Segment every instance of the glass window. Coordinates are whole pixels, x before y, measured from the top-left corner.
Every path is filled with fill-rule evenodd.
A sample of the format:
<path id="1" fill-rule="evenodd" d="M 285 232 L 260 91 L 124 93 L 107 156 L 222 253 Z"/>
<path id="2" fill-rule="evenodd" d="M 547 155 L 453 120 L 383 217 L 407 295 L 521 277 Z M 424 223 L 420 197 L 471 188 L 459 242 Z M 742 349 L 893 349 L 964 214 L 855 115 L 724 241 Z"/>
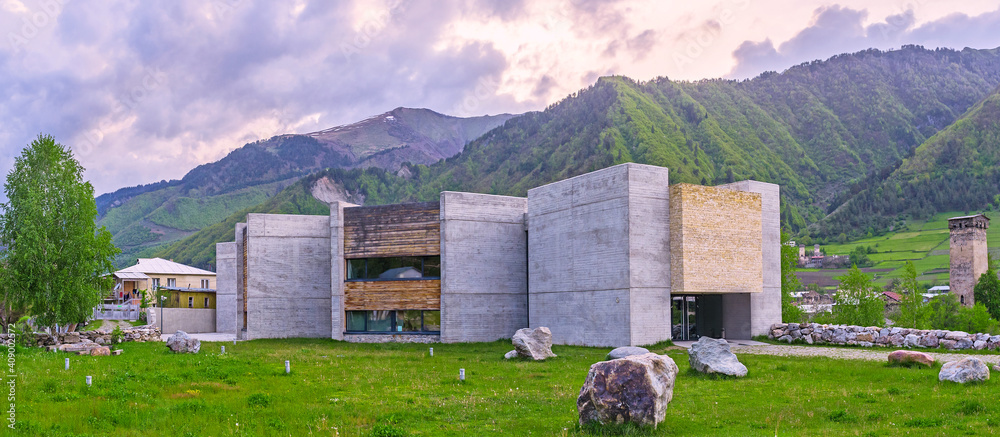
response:
<path id="1" fill-rule="evenodd" d="M 424 277 L 433 278 L 439 278 L 441 265 L 440 256 L 435 256 L 431 257 L 424 257 L 423 274 Z"/>
<path id="2" fill-rule="evenodd" d="M 209 299 L 210 298 L 206 297 L 204 299 L 204 308 L 209 308 Z"/>
<path id="3" fill-rule="evenodd" d="M 367 331 L 374 332 L 391 332 L 393 323 L 393 311 L 369 311 L 367 319 Z"/>
<path id="4" fill-rule="evenodd" d="M 167 286 L 170 287 L 176 287 L 176 279 L 174 278 L 168 278 L 167 281 Z"/>
<path id="5" fill-rule="evenodd" d="M 363 311 L 347 311 L 347 331 L 365 331 L 366 327 L 365 323 L 367 318 L 367 312 Z"/>
<path id="6" fill-rule="evenodd" d="M 433 332 L 440 331 L 440 311 L 423 311 L 423 330 L 426 331 Z"/>
<path id="7" fill-rule="evenodd" d="M 154 289 L 159 287 L 160 285 L 160 279 L 158 278 L 152 278 L 152 285 L 154 288 Z"/>
<path id="8" fill-rule="evenodd" d="M 421 311 L 417 310 L 409 310 L 407 311 L 397 311 L 397 331 L 406 332 L 418 332 L 422 330 L 421 325 Z"/>
<path id="9" fill-rule="evenodd" d="M 193 297 L 189 297 L 188 300 L 188 308 L 193 308 Z"/>
<path id="10" fill-rule="evenodd" d="M 347 262 L 347 279 L 366 279 L 365 268 L 366 263 L 366 259 L 348 259 Z"/>

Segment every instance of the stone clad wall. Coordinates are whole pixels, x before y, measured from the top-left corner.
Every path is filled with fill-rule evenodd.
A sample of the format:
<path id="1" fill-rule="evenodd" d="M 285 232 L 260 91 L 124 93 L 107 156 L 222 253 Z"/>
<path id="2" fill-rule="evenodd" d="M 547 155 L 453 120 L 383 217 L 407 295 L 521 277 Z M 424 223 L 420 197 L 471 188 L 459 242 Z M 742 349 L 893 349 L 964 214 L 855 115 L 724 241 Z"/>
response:
<path id="1" fill-rule="evenodd" d="M 687 184 L 677 184 L 670 188 L 670 230 L 671 292 L 677 294 L 700 293 L 758 293 L 763 291 L 762 208 L 761 194 L 756 193 Z"/>
<path id="2" fill-rule="evenodd" d="M 111 345 L 110 332 L 89 331 L 79 332 L 61 333 L 53 335 L 42 333 L 32 333 L 34 346 L 52 346 L 58 344 L 74 344 L 79 343 L 85 339 L 103 345 Z M 160 341 L 160 330 L 158 326 L 152 325 L 146 325 L 122 329 L 124 342 L 137 342 Z M 0 333 L 0 342 L 4 342 L 8 339 L 9 335 Z"/>
<path id="3" fill-rule="evenodd" d="M 1000 349 L 1000 336 L 980 333 L 971 334 L 960 331 L 926 330 L 899 328 L 864 327 L 849 325 L 832 325 L 785 323 L 772 325 L 768 338 L 790 343 L 800 341 L 809 344 L 821 344 L 854 345 L 864 347 L 897 347 L 940 348 L 952 350 L 969 349 L 981 350 L 986 349 Z"/>

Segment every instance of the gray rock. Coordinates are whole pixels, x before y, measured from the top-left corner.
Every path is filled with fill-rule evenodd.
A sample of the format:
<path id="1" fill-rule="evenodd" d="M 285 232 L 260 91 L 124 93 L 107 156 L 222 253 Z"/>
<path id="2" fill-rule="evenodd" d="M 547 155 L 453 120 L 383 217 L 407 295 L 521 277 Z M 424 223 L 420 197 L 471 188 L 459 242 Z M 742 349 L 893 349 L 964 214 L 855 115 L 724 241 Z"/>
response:
<path id="1" fill-rule="evenodd" d="M 957 341 L 953 340 L 944 339 L 939 341 L 939 343 L 940 347 L 951 350 L 955 349 L 957 344 Z"/>
<path id="2" fill-rule="evenodd" d="M 847 342 L 847 332 L 842 329 L 836 329 L 833 336 L 832 341 L 833 343 L 842 344 Z"/>
<path id="3" fill-rule="evenodd" d="M 614 349 L 607 354 L 606 360 L 618 359 L 623 358 L 628 356 L 639 355 L 643 355 L 651 352 L 645 348 L 639 347 L 635 347 L 627 346 L 625 347 L 621 347 Z"/>
<path id="4" fill-rule="evenodd" d="M 526 328 L 519 329 L 512 338 L 512 342 L 519 356 L 536 360 L 544 360 L 548 358 L 557 356 L 551 351 L 552 341 L 552 334 L 548 327 L 539 327 L 534 329 Z"/>
<path id="5" fill-rule="evenodd" d="M 600 362 L 592 365 L 577 400 L 579 423 L 583 425 L 589 422 L 597 422 L 601 424 L 632 422 L 641 425 L 655 426 L 663 421 L 668 404 L 672 399 L 674 384 L 679 369 L 670 357 L 651 354 L 629 356 L 624 358 Z"/>
<path id="6" fill-rule="evenodd" d="M 909 334 L 905 336 L 904 341 L 904 346 L 909 347 L 913 347 L 920 346 L 919 337 L 913 334 Z"/>
<path id="7" fill-rule="evenodd" d="M 511 350 L 513 351 L 510 351 L 504 355 L 504 358 L 510 360 L 508 359 L 513 359 L 518 357 L 518 354 L 516 350 Z"/>
<path id="8" fill-rule="evenodd" d="M 986 341 L 980 340 L 976 340 L 973 345 L 973 348 L 977 350 L 981 350 L 985 348 L 987 343 Z"/>
<path id="9" fill-rule="evenodd" d="M 935 348 L 939 346 L 939 340 L 937 336 L 931 333 L 928 333 L 921 338 L 921 345 L 925 347 Z"/>
<path id="10" fill-rule="evenodd" d="M 710 374 L 717 373 L 731 376 L 742 377 L 747 374 L 747 369 L 730 350 L 730 347 L 727 341 L 723 339 L 715 339 L 707 337 L 702 337 L 689 348 L 689 362 L 691 367 L 697 371 Z"/>
<path id="11" fill-rule="evenodd" d="M 963 359 L 946 363 L 943 365 L 939 373 L 939 381 L 950 381 L 964 384 L 968 382 L 979 382 L 988 380 L 990 377 L 989 369 L 983 361 L 977 358 L 963 358 Z"/>
<path id="12" fill-rule="evenodd" d="M 81 338 L 79 333 L 75 332 L 71 332 L 63 335 L 62 342 L 66 344 L 75 344 L 81 342 Z"/>
<path id="13" fill-rule="evenodd" d="M 790 343 L 794 340 L 793 339 L 790 335 L 785 335 L 779 338 L 778 337 L 778 341 L 782 341 Z"/>
<path id="14" fill-rule="evenodd" d="M 814 344 L 814 340 L 812 335 L 808 335 L 803 337 L 806 343 L 812 345 L 810 344 Z"/>
<path id="15" fill-rule="evenodd" d="M 945 334 L 945 338 L 949 340 L 961 340 L 966 338 L 969 334 L 965 332 L 959 331 L 950 331 Z"/>
<path id="16" fill-rule="evenodd" d="M 968 338 L 965 338 L 958 341 L 956 345 L 956 349 L 970 349 L 974 346 L 974 342 Z"/>
<path id="17" fill-rule="evenodd" d="M 201 344 L 199 340 L 191 338 L 183 331 L 178 330 L 175 334 L 168 338 L 166 344 L 169 349 L 175 353 L 192 353 L 197 354 L 200 350 Z"/>
<path id="18" fill-rule="evenodd" d="M 801 330 L 792 330 L 790 336 L 794 339 L 798 339 L 802 337 L 802 335 Z"/>

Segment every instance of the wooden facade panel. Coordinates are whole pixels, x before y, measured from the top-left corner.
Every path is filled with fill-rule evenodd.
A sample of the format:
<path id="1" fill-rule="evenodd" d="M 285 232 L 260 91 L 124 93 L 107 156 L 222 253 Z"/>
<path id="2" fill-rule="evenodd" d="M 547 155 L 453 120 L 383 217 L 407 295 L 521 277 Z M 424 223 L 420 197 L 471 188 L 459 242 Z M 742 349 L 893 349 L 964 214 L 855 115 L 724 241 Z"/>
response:
<path id="1" fill-rule="evenodd" d="M 431 256 L 440 254 L 440 202 L 429 202 L 393 205 L 344 208 L 344 258 L 390 257 L 401 256 Z"/>
<path id="2" fill-rule="evenodd" d="M 407 280 L 405 281 L 353 281 L 345 283 L 345 310 L 440 310 L 441 280 Z"/>

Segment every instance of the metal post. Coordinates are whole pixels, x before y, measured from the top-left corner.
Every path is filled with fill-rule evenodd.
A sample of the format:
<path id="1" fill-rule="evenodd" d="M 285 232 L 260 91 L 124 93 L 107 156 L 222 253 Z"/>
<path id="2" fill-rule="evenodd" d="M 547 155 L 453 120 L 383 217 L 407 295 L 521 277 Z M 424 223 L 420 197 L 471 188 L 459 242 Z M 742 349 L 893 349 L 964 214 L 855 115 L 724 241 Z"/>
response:
<path id="1" fill-rule="evenodd" d="M 465 381 L 465 370 L 464 368 L 460 368 L 459 377 L 460 381 Z"/>
<path id="2" fill-rule="evenodd" d="M 92 376 L 88 376 L 90 375 L 86 376 L 86 384 L 89 388 L 92 384 Z"/>
<path id="3" fill-rule="evenodd" d="M 285 363 L 285 370 L 286 374 L 289 374 L 290 372 L 290 361 L 286 360 Z"/>

